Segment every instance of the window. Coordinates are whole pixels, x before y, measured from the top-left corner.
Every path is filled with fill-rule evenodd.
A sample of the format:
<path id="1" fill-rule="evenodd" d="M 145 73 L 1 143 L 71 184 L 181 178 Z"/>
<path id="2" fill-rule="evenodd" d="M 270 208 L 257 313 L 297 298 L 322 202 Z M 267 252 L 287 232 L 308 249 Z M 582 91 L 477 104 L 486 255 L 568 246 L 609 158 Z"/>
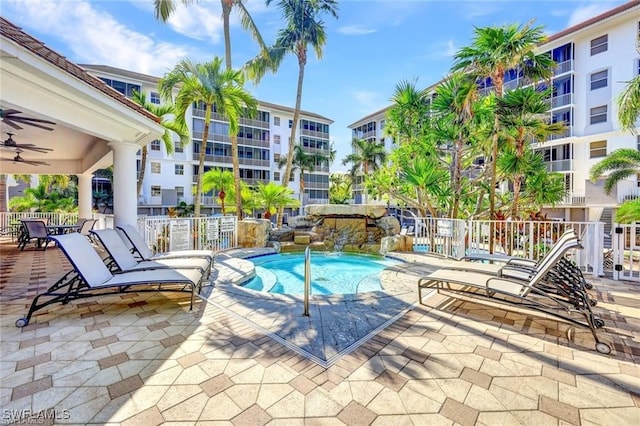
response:
<path id="1" fill-rule="evenodd" d="M 280 117 L 274 116 L 274 126 L 280 126 Z"/>
<path id="2" fill-rule="evenodd" d="M 158 185 L 152 185 L 151 188 L 151 195 L 152 197 L 156 197 L 161 196 L 161 187 Z"/>
<path id="3" fill-rule="evenodd" d="M 161 103 L 160 98 L 160 96 L 158 92 L 152 92 L 154 91 L 150 92 L 150 102 L 153 104 L 159 104 Z"/>
<path id="4" fill-rule="evenodd" d="M 151 142 L 151 150 L 154 151 L 160 151 L 161 149 L 160 140 L 155 140 Z"/>
<path id="5" fill-rule="evenodd" d="M 289 128 L 292 128 L 293 122 L 293 120 L 289 120 L 289 125 L 288 123 Z"/>
<path id="6" fill-rule="evenodd" d="M 151 173 L 154 174 L 160 174 L 161 172 L 161 163 L 159 162 L 151 162 Z"/>
<path id="7" fill-rule="evenodd" d="M 595 158 L 604 157 L 606 156 L 607 146 L 607 141 L 606 140 L 602 141 L 590 142 L 590 158 Z"/>
<path id="8" fill-rule="evenodd" d="M 592 40 L 591 41 L 591 56 L 604 52 L 608 51 L 608 35 L 605 34 L 605 35 Z"/>
<path id="9" fill-rule="evenodd" d="M 178 187 L 175 187 L 176 192 L 176 196 L 180 198 L 183 198 L 184 196 L 184 187 L 180 186 L 176 186 Z"/>
<path id="10" fill-rule="evenodd" d="M 595 90 L 601 88 L 607 87 L 608 81 L 608 70 L 604 70 L 591 74 L 590 78 L 591 82 L 591 90 Z"/>
<path id="11" fill-rule="evenodd" d="M 182 164 L 175 164 L 174 168 L 175 174 L 176 175 L 184 175 L 184 165 Z"/>
<path id="12" fill-rule="evenodd" d="M 179 145 L 175 145 L 175 150 L 174 148 L 175 153 L 182 153 L 184 152 L 184 148 L 183 146 L 178 144 Z"/>
<path id="13" fill-rule="evenodd" d="M 607 121 L 607 106 L 605 105 L 603 106 L 595 107 L 590 109 L 590 124 L 592 124 L 603 123 Z"/>
<path id="14" fill-rule="evenodd" d="M 274 135 L 274 144 L 280 144 L 281 140 L 281 136 L 279 135 Z"/>
<path id="15" fill-rule="evenodd" d="M 294 173 L 291 173 L 290 175 L 289 182 L 293 182 L 295 179 Z"/>
<path id="16" fill-rule="evenodd" d="M 279 162 L 279 161 L 281 157 L 282 156 L 278 153 L 274 153 L 274 161 L 275 163 Z"/>
<path id="17" fill-rule="evenodd" d="M 279 182 L 281 178 L 280 177 L 280 172 L 274 172 L 274 181 Z"/>

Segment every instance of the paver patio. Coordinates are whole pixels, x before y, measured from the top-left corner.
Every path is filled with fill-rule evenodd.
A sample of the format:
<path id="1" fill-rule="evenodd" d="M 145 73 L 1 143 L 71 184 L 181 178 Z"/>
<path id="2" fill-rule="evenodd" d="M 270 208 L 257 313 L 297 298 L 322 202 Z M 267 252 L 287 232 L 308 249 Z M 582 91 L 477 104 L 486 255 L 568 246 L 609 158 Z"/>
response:
<path id="1" fill-rule="evenodd" d="M 554 424 L 637 424 L 640 417 L 640 285 L 601 278 L 591 278 L 601 317 L 618 332 L 601 334 L 615 349 L 609 357 L 596 353 L 590 332 L 578 329 L 573 341 L 567 340 L 565 324 L 458 301 L 436 294 L 417 306 L 363 344 L 325 368 L 259 331 L 248 321 L 204 301 L 198 301 L 194 310 L 189 312 L 187 295 L 164 293 L 124 294 L 73 302 L 68 305 L 53 305 L 33 318 L 30 325 L 20 330 L 13 322 L 25 314 L 33 297 L 69 269 L 60 249 L 16 251 L 15 244 L 0 243 L 0 372 L 0 403 L 4 423 L 23 421 L 31 413 L 40 424 L 131 424 L 150 425 L 163 423 L 256 425 L 337 424 L 426 424 Z M 421 263 L 411 263 L 405 268 L 386 273 L 385 279 L 413 286 L 423 271 Z M 219 283 L 234 278 L 233 262 L 219 259 L 214 274 Z M 212 287 L 212 295 L 225 290 L 223 284 Z M 42 419 L 55 414 L 59 419 Z"/>

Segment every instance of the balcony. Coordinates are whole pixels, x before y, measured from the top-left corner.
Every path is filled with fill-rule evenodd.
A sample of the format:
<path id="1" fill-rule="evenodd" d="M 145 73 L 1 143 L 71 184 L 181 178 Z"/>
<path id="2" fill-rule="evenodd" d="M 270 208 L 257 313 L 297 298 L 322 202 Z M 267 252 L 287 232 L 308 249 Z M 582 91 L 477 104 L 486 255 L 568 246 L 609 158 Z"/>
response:
<path id="1" fill-rule="evenodd" d="M 549 172 L 554 172 L 571 171 L 571 159 L 564 159 L 562 160 L 545 161 L 545 164 Z"/>
<path id="2" fill-rule="evenodd" d="M 317 131 L 314 131 L 306 129 L 301 129 L 301 135 L 314 137 L 316 138 L 325 139 L 329 139 L 329 133 Z"/>
<path id="3" fill-rule="evenodd" d="M 572 135 L 572 126 L 568 126 L 565 131 L 560 134 L 555 135 L 551 135 L 549 138 L 549 140 L 556 140 L 565 138 L 573 136 Z"/>
<path id="4" fill-rule="evenodd" d="M 573 60 L 568 60 L 563 62 L 557 63 L 555 68 L 554 69 L 554 76 L 556 76 L 569 72 L 573 70 Z"/>
<path id="5" fill-rule="evenodd" d="M 251 138 L 238 137 L 237 140 L 239 145 L 264 148 L 269 148 L 271 143 L 267 140 L 263 140 Z M 210 132 L 207 138 L 208 142 L 220 142 L 229 144 L 231 143 L 231 139 L 229 135 L 215 134 Z M 193 139 L 197 141 L 201 141 L 203 137 L 203 132 L 199 131 L 193 131 L 192 135 Z"/>
<path id="6" fill-rule="evenodd" d="M 550 106 L 551 109 L 553 109 L 565 106 L 570 105 L 573 103 L 573 95 L 572 93 L 569 93 L 560 95 L 553 97 L 547 101 Z"/>
<path id="7" fill-rule="evenodd" d="M 557 205 L 572 206 L 581 206 L 585 205 L 586 201 L 585 193 L 576 191 L 569 191 L 560 202 L 557 203 Z"/>

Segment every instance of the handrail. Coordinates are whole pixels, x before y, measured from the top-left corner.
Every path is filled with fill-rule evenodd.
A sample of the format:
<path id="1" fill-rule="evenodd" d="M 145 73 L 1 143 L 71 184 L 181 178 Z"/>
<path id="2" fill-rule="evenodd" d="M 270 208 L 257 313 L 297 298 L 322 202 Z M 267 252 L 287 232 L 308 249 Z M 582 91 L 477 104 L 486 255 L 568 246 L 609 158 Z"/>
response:
<path id="1" fill-rule="evenodd" d="M 309 309 L 309 300 L 311 291 L 310 278 L 311 273 L 310 252 L 310 248 L 308 245 L 305 250 L 305 256 L 304 279 L 304 311 L 303 316 L 310 316 Z"/>

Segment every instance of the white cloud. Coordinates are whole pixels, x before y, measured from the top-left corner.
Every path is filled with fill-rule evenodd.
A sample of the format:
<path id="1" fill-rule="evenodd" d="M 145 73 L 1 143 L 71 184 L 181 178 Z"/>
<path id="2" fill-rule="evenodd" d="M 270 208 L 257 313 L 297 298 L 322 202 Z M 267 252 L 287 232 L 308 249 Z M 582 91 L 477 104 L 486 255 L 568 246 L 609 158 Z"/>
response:
<path id="1" fill-rule="evenodd" d="M 426 59 L 443 58 L 451 58 L 458 52 L 459 48 L 452 39 L 436 43 L 429 47 L 429 51 L 421 57 Z"/>
<path id="2" fill-rule="evenodd" d="M 343 26 L 337 29 L 337 32 L 347 35 L 363 35 L 373 33 L 377 31 L 376 29 L 370 28 L 365 27 L 361 25 L 346 25 L 348 26 Z"/>
<path id="3" fill-rule="evenodd" d="M 594 17 L 612 8 L 612 4 L 608 2 L 597 2 L 575 8 L 569 17 L 567 25 L 569 27 L 577 24 Z"/>
<path id="4" fill-rule="evenodd" d="M 81 0 L 69 1 L 33 0 L 5 1 L 2 7 L 15 9 L 13 15 L 19 16 L 20 21 L 15 23 L 27 30 L 34 29 L 41 33 L 47 33 L 59 40 L 73 52 L 72 61 L 79 63 L 108 64 L 112 66 L 148 74 L 160 76 L 173 67 L 178 60 L 192 53 L 187 46 L 155 40 L 120 23 L 113 17 L 103 11 L 96 9 L 91 1 Z"/>
<path id="5" fill-rule="evenodd" d="M 178 4 L 174 12 L 167 21 L 170 28 L 181 35 L 199 40 L 205 40 L 217 44 L 223 39 L 223 27 L 222 23 L 220 3 L 204 2 L 200 3 L 194 3 L 187 6 L 181 3 Z"/>
<path id="6" fill-rule="evenodd" d="M 354 90 L 350 92 L 353 99 L 357 105 L 356 108 L 364 113 L 368 114 L 372 112 L 383 108 L 389 105 L 389 101 L 385 100 L 381 94 L 377 92 L 366 90 Z"/>

